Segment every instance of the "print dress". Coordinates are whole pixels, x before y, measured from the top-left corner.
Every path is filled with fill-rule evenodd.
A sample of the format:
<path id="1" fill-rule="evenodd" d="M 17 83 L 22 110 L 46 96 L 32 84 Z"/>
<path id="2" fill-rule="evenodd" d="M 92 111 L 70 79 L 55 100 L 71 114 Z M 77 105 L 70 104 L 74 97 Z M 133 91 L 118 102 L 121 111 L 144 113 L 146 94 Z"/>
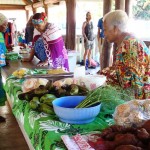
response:
<path id="1" fill-rule="evenodd" d="M 111 67 L 106 68 L 101 71 L 101 74 L 107 75 L 108 83 L 113 84 L 119 85 L 125 89 L 128 88 L 130 88 L 134 90 L 135 98 L 139 99 L 143 99 L 150 98 L 150 51 L 145 44 L 145 43 L 137 39 L 132 36 L 126 36 L 119 47 L 116 50 L 115 60 L 113 66 Z"/>

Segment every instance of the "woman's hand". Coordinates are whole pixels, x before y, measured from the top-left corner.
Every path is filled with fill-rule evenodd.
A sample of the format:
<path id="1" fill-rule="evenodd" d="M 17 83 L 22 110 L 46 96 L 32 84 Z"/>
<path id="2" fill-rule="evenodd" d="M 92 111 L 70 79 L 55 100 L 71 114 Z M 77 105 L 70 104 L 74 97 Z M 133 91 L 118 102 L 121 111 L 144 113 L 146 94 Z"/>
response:
<path id="1" fill-rule="evenodd" d="M 38 66 L 48 66 L 48 61 L 44 61 L 46 62 L 41 62 L 36 65 Z"/>

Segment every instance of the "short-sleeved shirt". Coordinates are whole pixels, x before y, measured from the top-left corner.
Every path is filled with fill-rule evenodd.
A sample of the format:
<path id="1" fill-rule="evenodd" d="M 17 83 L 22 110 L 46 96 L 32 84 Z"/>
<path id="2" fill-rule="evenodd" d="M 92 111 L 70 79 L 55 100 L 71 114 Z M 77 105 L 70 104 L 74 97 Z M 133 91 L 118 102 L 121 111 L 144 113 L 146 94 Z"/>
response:
<path id="1" fill-rule="evenodd" d="M 145 43 L 137 39 L 132 36 L 126 36 L 116 51 L 115 60 L 115 61 L 112 67 L 106 68 L 102 70 L 102 74 L 106 75 L 108 80 L 110 81 L 110 83 L 122 85 L 120 86 L 126 89 L 126 88 L 130 88 L 134 90 L 135 94 L 135 98 L 139 99 L 143 99 L 150 98 L 150 51 L 145 44 Z"/>
<path id="2" fill-rule="evenodd" d="M 102 38 L 104 38 L 104 34 L 103 23 L 103 18 L 99 19 L 97 27 L 101 29 L 100 36 Z"/>

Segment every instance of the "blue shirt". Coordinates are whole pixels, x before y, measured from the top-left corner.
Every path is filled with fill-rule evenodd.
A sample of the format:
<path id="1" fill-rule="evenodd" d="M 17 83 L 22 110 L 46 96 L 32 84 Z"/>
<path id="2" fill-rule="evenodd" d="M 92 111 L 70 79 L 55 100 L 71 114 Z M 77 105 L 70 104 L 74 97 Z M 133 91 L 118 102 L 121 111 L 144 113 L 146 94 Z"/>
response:
<path id="1" fill-rule="evenodd" d="M 104 34 L 103 23 L 103 18 L 100 18 L 98 22 L 98 23 L 97 27 L 101 29 L 100 36 L 102 38 L 104 38 Z"/>

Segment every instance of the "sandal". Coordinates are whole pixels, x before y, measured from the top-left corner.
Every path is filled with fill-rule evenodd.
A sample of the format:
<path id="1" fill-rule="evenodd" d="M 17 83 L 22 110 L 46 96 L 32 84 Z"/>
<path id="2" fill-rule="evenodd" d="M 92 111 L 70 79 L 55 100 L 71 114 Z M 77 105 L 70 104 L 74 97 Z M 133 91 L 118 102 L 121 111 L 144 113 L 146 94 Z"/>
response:
<path id="1" fill-rule="evenodd" d="M 95 69 L 97 67 L 91 66 L 87 67 L 90 69 Z"/>

